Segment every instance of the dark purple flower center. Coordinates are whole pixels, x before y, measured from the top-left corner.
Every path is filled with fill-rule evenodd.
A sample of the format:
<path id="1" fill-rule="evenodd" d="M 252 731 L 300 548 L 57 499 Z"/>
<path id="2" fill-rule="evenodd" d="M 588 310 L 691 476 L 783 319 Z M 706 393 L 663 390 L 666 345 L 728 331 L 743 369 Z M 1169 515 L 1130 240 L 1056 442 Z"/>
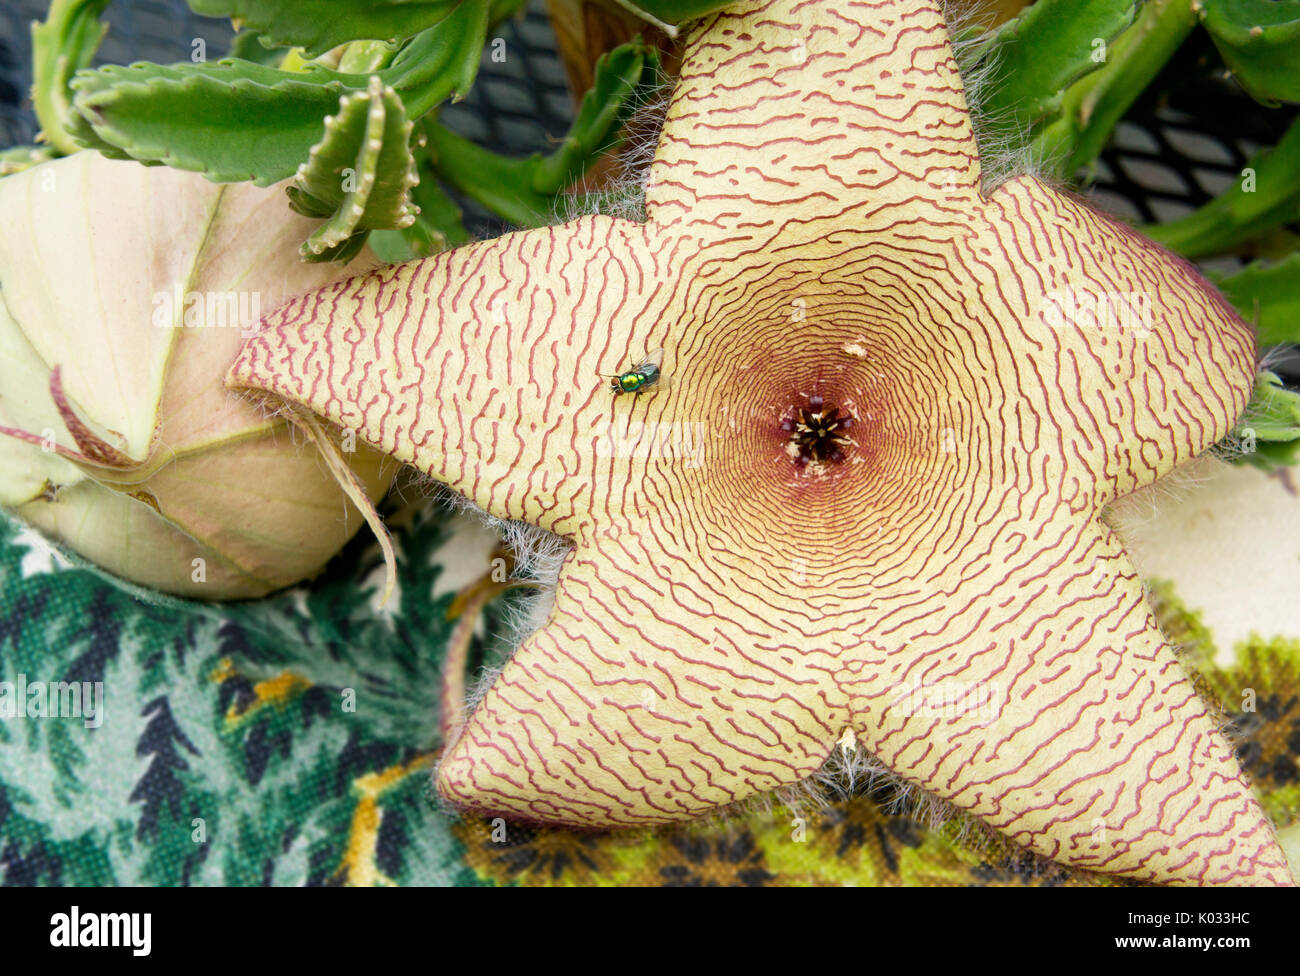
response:
<path id="1" fill-rule="evenodd" d="M 848 433 L 854 422 L 854 417 L 826 403 L 821 395 L 811 395 L 803 406 L 796 407 L 781 423 L 781 429 L 789 434 L 790 455 L 800 468 L 812 462 L 821 463 L 843 461 L 853 442 Z"/>

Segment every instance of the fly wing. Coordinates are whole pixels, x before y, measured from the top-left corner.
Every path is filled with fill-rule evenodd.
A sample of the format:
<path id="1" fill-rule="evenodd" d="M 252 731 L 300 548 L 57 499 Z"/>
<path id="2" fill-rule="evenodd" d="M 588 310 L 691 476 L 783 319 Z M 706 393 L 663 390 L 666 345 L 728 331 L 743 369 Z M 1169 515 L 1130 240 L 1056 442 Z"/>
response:
<path id="1" fill-rule="evenodd" d="M 672 386 L 671 377 L 665 375 L 662 369 L 662 364 L 664 356 L 664 350 L 662 346 L 648 352 L 646 357 L 638 368 L 653 365 L 659 372 L 653 386 L 647 388 L 647 392 L 660 391 L 666 390 Z"/>

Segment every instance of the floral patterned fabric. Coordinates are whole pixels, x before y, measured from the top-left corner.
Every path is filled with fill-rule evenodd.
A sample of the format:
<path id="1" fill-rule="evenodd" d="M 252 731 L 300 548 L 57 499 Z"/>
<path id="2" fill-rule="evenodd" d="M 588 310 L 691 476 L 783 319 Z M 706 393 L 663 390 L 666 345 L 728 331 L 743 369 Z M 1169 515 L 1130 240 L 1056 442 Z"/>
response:
<path id="1" fill-rule="evenodd" d="M 376 608 L 383 573 L 378 549 L 363 533 L 315 581 L 265 600 L 224 606 L 181 601 L 131 588 L 56 553 L 38 535 L 5 517 L 0 523 L 0 683 L 0 756 L 0 880 L 9 885 L 998 885 L 1093 885 L 1113 882 L 1028 858 L 982 827 L 958 816 L 933 830 L 891 804 L 887 785 L 823 806 L 757 808 L 715 821 L 656 831 L 599 834 L 540 829 L 453 815 L 432 796 L 429 774 L 440 747 L 437 707 L 442 662 L 464 613 L 478 613 L 468 595 L 491 585 L 495 540 L 474 518 L 422 500 L 388 513 L 399 549 L 400 589 L 386 608 Z M 1239 753 L 1276 823 L 1286 827 L 1300 818 L 1300 640 L 1256 640 L 1239 648 L 1233 668 L 1215 668 L 1213 643 L 1194 615 L 1181 609 L 1170 587 L 1155 587 L 1160 616 L 1239 738 Z M 505 659 L 507 620 L 521 612 L 526 590 L 500 586 L 473 629 L 468 661 L 473 671 Z M 88 691 L 79 715 L 67 693 L 72 683 Z"/>

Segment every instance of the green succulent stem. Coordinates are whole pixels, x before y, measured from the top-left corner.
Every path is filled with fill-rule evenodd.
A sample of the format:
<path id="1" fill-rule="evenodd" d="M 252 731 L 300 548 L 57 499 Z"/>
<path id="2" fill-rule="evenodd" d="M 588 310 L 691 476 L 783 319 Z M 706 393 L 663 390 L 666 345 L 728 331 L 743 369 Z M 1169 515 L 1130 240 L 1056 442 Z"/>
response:
<path id="1" fill-rule="evenodd" d="M 642 85 L 657 73 L 658 61 L 653 50 L 637 39 L 612 50 L 596 62 L 593 87 L 586 95 L 569 132 L 555 152 L 545 156 L 538 154 L 525 158 L 507 158 L 485 149 L 429 119 L 424 124 L 430 158 L 438 178 L 519 226 L 538 226 L 552 217 L 555 195 L 577 180 L 616 142 L 623 122 L 633 109 Z"/>
<path id="2" fill-rule="evenodd" d="M 1263 103 L 1272 105 L 1282 101 L 1300 102 L 1300 72 L 1296 69 L 1300 56 L 1300 2 L 1296 0 L 1201 0 L 1197 5 L 1200 18 L 1234 77 L 1251 96 Z"/>
<path id="3" fill-rule="evenodd" d="M 1245 319 L 1256 322 L 1261 347 L 1300 343 L 1300 252 L 1293 252 L 1281 260 L 1269 262 L 1257 261 L 1230 275 L 1214 277 L 1215 283 Z"/>
<path id="4" fill-rule="evenodd" d="M 506 158 L 484 148 L 438 123 L 426 120 L 424 127 L 437 176 L 452 187 L 477 201 L 516 225 L 530 227 L 544 223 L 550 216 L 551 198 L 532 189 L 532 174 L 538 158 Z"/>
<path id="5" fill-rule="evenodd" d="M 1295 465 L 1300 458 L 1300 393 L 1286 388 L 1276 374 L 1263 369 L 1258 375 L 1252 397 L 1246 411 L 1222 446 L 1228 460 L 1268 470 Z"/>
<path id="6" fill-rule="evenodd" d="M 1197 17 L 1190 0 L 1147 0 L 1131 26 L 1121 33 L 1109 47 L 1105 64 L 1072 84 L 1063 94 L 1059 118 L 1043 127 L 1032 143 L 1034 158 L 1043 160 L 1047 169 L 1059 178 L 1068 178 L 1080 168 L 1093 163 L 1130 106 L 1157 75 L 1196 26 Z"/>
<path id="7" fill-rule="evenodd" d="M 44 139 L 62 155 L 74 154 L 81 148 L 69 134 L 68 127 L 73 110 L 69 93 L 69 82 L 76 71 L 89 66 L 107 30 L 99 18 L 111 0 L 52 0 L 45 22 L 34 22 L 31 29 L 33 49 L 33 71 L 32 102 Z"/>
<path id="8" fill-rule="evenodd" d="M 301 56 L 290 49 L 280 69 L 230 58 L 211 64 L 108 66 L 78 73 L 71 84 L 75 93 L 72 132 L 79 142 L 106 155 L 201 172 L 216 182 L 251 180 L 264 187 L 292 175 L 324 133 L 323 119 L 337 108 L 341 96 L 367 90 L 371 75 L 335 71 L 310 61 L 299 66 Z M 424 115 L 451 95 L 469 90 L 478 69 L 487 26 L 487 6 L 464 3 L 433 27 L 413 37 L 378 74 L 386 88 L 394 89 L 408 120 Z"/>
<path id="9" fill-rule="evenodd" d="M 381 41 L 363 40 L 348 43 L 343 49 L 338 62 L 338 70 L 343 73 L 365 74 L 388 67 L 396 51 L 395 45 Z"/>
<path id="10" fill-rule="evenodd" d="M 0 150 L 0 177 L 9 176 L 58 157 L 57 152 L 53 146 L 22 145 Z"/>
<path id="11" fill-rule="evenodd" d="M 1300 118 L 1290 126 L 1276 146 L 1253 157 L 1242 176 L 1231 189 L 1187 216 L 1176 221 L 1143 227 L 1142 231 L 1159 243 L 1189 258 L 1195 258 L 1223 252 L 1259 234 L 1300 216 Z"/>
<path id="12" fill-rule="evenodd" d="M 1019 15 L 988 34 L 983 42 L 975 42 L 976 57 L 991 64 L 991 78 L 983 103 L 984 111 L 1002 136 L 1014 138 L 1022 132 L 1031 132 L 1060 113 L 1062 97 L 1077 80 L 1097 70 L 1109 43 L 1134 21 L 1136 0 L 1095 0 L 1083 5 L 1074 0 L 1038 0 Z"/>

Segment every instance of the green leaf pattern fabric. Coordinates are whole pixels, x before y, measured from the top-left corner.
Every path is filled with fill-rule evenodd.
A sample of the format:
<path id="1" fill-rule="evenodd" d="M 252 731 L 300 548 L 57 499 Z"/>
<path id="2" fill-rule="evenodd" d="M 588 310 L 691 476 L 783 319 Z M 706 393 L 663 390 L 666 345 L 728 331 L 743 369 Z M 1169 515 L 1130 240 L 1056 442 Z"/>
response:
<path id="1" fill-rule="evenodd" d="M 263 600 L 221 606 L 157 597 L 61 556 L 33 531 L 5 517 L 0 523 L 0 683 L 0 768 L 0 881 L 9 885 L 1090 885 L 1114 883 L 1029 858 L 962 817 L 928 829 L 886 784 L 870 784 L 848 800 L 792 810 L 776 802 L 717 821 L 658 831 L 584 834 L 459 817 L 439 806 L 429 786 L 439 747 L 438 689 L 458 596 L 490 579 L 498 540 L 474 516 L 419 498 L 387 509 L 399 553 L 399 590 L 386 608 L 376 608 L 383 573 L 378 547 L 362 532 L 316 580 Z M 1157 609 L 1170 635 L 1191 647 L 1189 662 L 1202 670 L 1202 687 L 1240 732 L 1240 752 L 1280 827 L 1300 819 L 1300 641 L 1280 639 L 1240 647 L 1234 667 L 1216 668 L 1204 629 L 1167 588 L 1156 587 Z M 508 620 L 523 613 L 527 592 L 515 587 L 487 604 L 469 653 L 471 671 L 498 663 L 508 654 Z M 31 688 L 36 682 L 103 683 L 97 715 L 40 717 Z M 1247 685 L 1258 690 L 1259 710 L 1240 714 L 1235 690 Z M 24 702 L 15 701 L 20 679 L 27 687 Z"/>

